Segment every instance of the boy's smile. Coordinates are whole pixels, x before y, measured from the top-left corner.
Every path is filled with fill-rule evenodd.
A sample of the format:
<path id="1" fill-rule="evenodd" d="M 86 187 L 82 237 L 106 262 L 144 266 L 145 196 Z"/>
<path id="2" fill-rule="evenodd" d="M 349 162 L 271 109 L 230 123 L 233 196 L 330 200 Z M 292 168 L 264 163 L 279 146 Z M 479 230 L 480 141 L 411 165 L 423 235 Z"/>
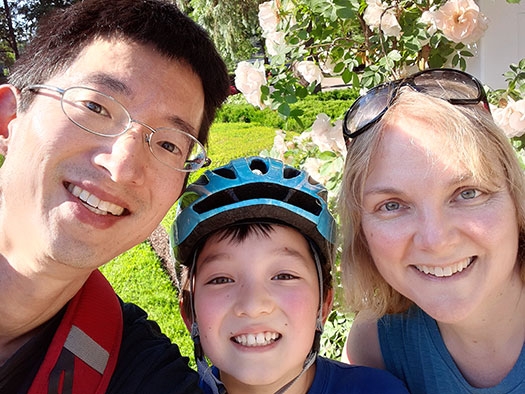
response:
<path id="1" fill-rule="evenodd" d="M 252 347 L 256 347 L 267 346 L 271 344 L 280 339 L 281 335 L 279 333 L 271 332 L 265 331 L 267 332 L 262 332 L 255 334 L 246 334 L 236 335 L 231 338 L 234 342 L 243 346 Z"/>

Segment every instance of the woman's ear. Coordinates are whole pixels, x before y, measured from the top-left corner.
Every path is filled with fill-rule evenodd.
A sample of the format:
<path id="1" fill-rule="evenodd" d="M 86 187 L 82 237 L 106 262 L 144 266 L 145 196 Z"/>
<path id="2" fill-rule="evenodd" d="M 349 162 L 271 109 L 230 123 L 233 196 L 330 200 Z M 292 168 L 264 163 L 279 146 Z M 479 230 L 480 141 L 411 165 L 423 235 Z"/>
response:
<path id="1" fill-rule="evenodd" d="M 325 323 L 329 315 L 332 310 L 333 302 L 334 291 L 333 288 L 330 288 L 327 293 L 326 298 L 323 300 L 322 311 L 323 324 Z"/>
<path id="2" fill-rule="evenodd" d="M 9 126 L 12 120 L 16 118 L 17 112 L 18 90 L 11 85 L 5 84 L 0 86 L 0 154 L 5 156 L 7 152 L 8 140 L 10 136 L 10 128 Z"/>

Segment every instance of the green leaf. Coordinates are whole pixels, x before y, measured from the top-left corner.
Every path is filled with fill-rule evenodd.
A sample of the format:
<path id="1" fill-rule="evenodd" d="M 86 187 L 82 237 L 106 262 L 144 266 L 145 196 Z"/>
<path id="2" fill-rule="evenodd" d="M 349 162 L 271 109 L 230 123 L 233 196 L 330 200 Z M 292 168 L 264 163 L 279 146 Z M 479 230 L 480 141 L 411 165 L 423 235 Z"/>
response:
<path id="1" fill-rule="evenodd" d="M 285 117 L 287 117 L 289 116 L 291 111 L 289 106 L 288 103 L 284 102 L 279 105 L 277 109 L 278 113 Z"/>

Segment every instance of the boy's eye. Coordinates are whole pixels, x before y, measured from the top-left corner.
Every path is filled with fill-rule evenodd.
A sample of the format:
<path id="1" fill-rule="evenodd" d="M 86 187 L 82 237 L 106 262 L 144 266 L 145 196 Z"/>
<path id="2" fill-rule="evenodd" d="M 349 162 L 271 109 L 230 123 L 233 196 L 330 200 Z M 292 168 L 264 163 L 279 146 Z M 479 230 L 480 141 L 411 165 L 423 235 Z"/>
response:
<path id="1" fill-rule="evenodd" d="M 297 279 L 298 277 L 294 275 L 287 273 L 280 273 L 282 274 L 278 274 L 273 277 L 272 280 L 290 280 Z"/>
<path id="2" fill-rule="evenodd" d="M 218 277 L 213 279 L 206 283 L 211 284 L 220 284 L 233 283 L 233 280 L 229 278 L 225 277 Z"/>

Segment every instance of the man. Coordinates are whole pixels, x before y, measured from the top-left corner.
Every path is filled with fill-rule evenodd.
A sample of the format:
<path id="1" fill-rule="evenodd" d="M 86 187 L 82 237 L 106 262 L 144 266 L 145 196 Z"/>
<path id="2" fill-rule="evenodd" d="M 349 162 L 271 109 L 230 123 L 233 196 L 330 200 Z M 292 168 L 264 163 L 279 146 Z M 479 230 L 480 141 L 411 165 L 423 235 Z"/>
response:
<path id="1" fill-rule="evenodd" d="M 206 34 L 172 4 L 159 0 L 85 0 L 54 14 L 44 23 L 11 74 L 10 84 L 0 86 L 0 152 L 5 158 L 0 175 L 0 393 L 193 393 L 198 391 L 197 378 L 179 352 L 137 306 L 122 303 L 98 270 L 101 265 L 147 238 L 156 227 L 183 190 L 188 173 L 208 163 L 204 147 L 215 112 L 228 94 L 229 83 L 226 68 Z"/>

